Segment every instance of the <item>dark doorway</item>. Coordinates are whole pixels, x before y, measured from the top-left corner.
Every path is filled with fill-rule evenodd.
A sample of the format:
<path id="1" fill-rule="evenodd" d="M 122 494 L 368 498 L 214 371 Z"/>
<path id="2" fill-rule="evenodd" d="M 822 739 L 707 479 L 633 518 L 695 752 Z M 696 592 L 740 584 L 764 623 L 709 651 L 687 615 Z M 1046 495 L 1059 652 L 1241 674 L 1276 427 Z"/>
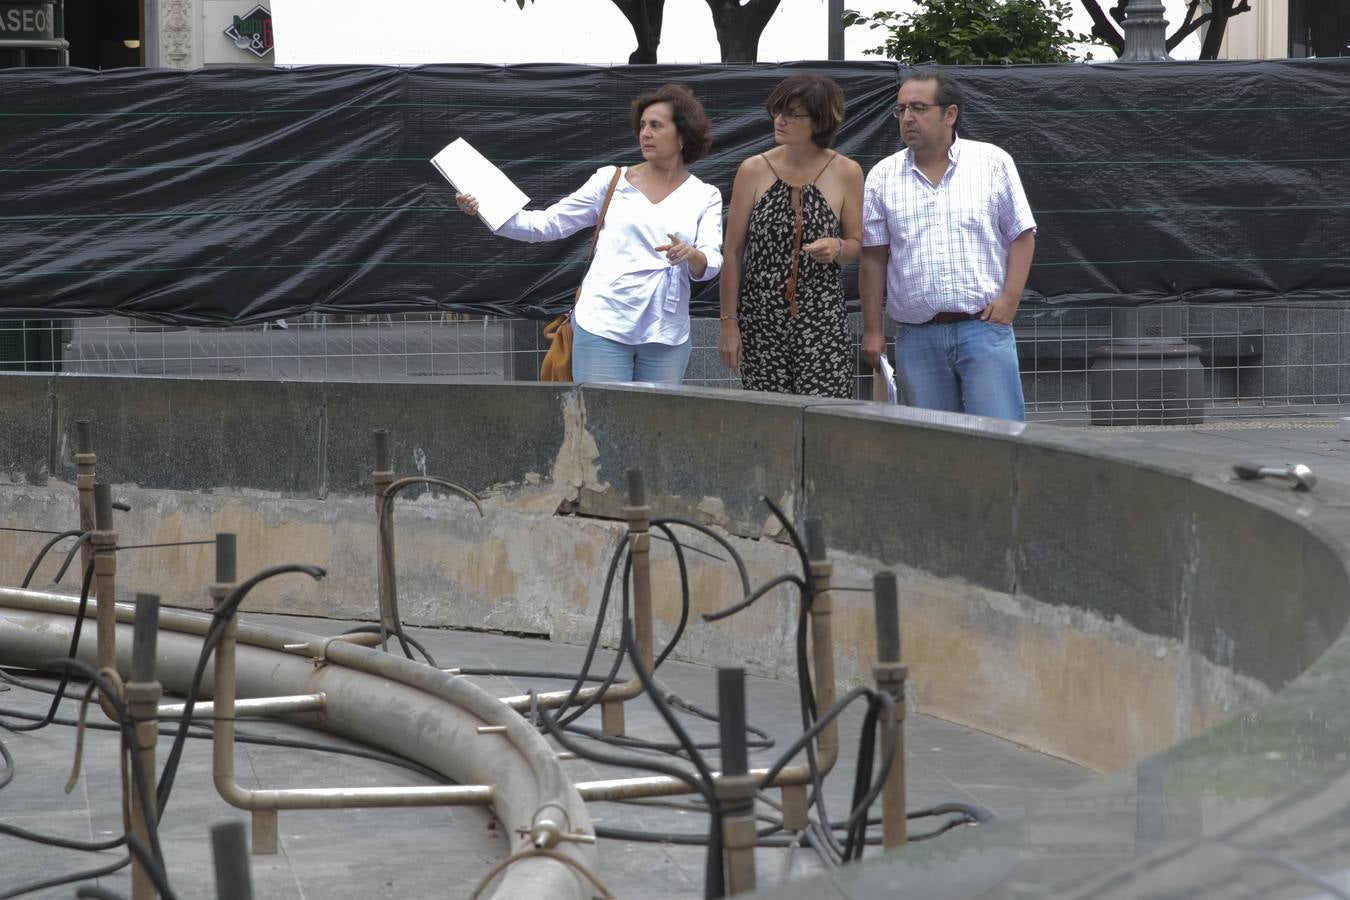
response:
<path id="1" fill-rule="evenodd" d="M 1350 56 L 1350 0 L 1291 0 L 1289 13 L 1290 57 L 1329 57 Z"/>
<path id="2" fill-rule="evenodd" d="M 70 66 L 93 69 L 134 67 L 143 65 L 143 51 L 145 36 L 142 32 L 140 0 L 65 0 L 66 37 L 70 44 Z"/>

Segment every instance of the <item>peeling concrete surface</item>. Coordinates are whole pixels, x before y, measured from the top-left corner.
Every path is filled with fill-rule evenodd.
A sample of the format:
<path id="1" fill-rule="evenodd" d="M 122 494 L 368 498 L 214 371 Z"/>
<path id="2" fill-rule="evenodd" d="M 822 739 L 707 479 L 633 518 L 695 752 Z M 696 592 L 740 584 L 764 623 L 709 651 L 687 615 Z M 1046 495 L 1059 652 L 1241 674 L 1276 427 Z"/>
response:
<path id="1" fill-rule="evenodd" d="M 1103 772 L 1118 768 L 1213 724 L 1270 693 L 1263 686 L 1188 652 L 1180 643 L 1145 634 L 1127 624 L 921 573 L 910 567 L 892 567 L 899 579 L 904 650 L 911 672 L 908 694 L 916 710 L 1004 737 Z M 599 608 L 609 559 L 627 526 L 608 520 L 540 513 L 537 492 L 529 489 L 488 498 L 483 518 L 464 499 L 427 494 L 396 503 L 396 558 L 399 612 L 407 624 L 543 636 L 574 645 L 589 640 Z M 259 587 L 247 600 L 252 611 L 376 620 L 374 505 L 364 496 L 305 500 L 247 491 L 179 492 L 118 487 L 134 510 L 117 518 L 120 543 L 131 545 L 206 539 L 223 530 L 236 533 L 241 573 L 285 562 L 317 563 L 330 573 L 322 582 L 278 578 Z M 714 540 L 678 527 L 690 573 L 690 621 L 672 658 L 711 665 L 740 665 L 753 674 L 782 678 L 794 673 L 799 601 L 794 587 L 780 587 L 739 615 L 710 624 L 699 618 L 741 598 L 739 577 Z M 875 652 L 870 586 L 879 561 L 834 552 L 836 667 L 840 689 L 870 682 Z M 205 609 L 214 558 L 209 546 L 134 550 L 119 556 L 118 589 L 158 591 L 169 604 Z M 0 520 L 46 525 L 72 514 L 73 486 L 54 483 L 49 488 L 15 487 L 0 493 Z M 656 639 L 663 645 L 675 631 L 682 613 L 678 571 L 670 545 L 654 540 L 652 573 Z M 745 560 L 754 586 L 800 566 L 795 551 L 782 541 L 726 536 Z M 604 636 L 610 646 L 618 642 L 616 587 Z M 57 561 L 53 556 L 35 584 L 51 576 Z M 0 573 L 0 583 L 16 583 L 23 573 Z M 10 535 L 11 559 L 27 558 Z"/>

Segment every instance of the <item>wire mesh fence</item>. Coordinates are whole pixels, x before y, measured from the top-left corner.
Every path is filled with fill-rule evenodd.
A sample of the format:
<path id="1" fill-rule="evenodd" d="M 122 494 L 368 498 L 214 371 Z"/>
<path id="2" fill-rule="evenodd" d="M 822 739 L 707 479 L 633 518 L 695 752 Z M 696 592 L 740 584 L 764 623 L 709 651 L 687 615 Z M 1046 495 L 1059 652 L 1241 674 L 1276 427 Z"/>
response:
<path id="1" fill-rule="evenodd" d="M 1218 418 L 1339 414 L 1350 400 L 1350 310 L 1328 305 L 1174 305 L 1152 307 L 1028 308 L 1019 313 L 1015 331 L 1029 419 L 1070 424 L 1187 424 Z M 0 369 L 103 375 L 322 381 L 410 381 L 480 383 L 535 379 L 545 343 L 539 322 L 446 313 L 363 316 L 308 315 L 259 326 L 211 327 L 162 326 L 121 317 L 0 322 Z M 739 378 L 722 364 L 717 352 L 718 322 L 696 319 L 686 384 L 739 389 Z M 855 365 L 858 398 L 871 398 L 871 375 L 859 357 Z M 854 338 L 860 338 L 860 320 L 853 316 Z"/>

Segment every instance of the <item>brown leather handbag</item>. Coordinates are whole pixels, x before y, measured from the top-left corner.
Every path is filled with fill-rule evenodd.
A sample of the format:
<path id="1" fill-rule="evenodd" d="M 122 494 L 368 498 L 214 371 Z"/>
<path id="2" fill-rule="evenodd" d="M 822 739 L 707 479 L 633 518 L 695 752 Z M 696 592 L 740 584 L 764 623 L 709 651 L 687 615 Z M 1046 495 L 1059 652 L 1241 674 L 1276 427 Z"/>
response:
<path id="1" fill-rule="evenodd" d="M 543 334 L 550 344 L 541 362 L 539 381 L 572 382 L 572 350 L 573 338 L 571 320 L 572 308 L 548 323 L 543 330 Z M 594 229 L 587 256 L 588 261 L 587 272 L 602 227 L 607 209 L 623 169 L 616 166 Z M 573 310 L 580 296 L 581 289 L 580 283 L 574 296 Z"/>

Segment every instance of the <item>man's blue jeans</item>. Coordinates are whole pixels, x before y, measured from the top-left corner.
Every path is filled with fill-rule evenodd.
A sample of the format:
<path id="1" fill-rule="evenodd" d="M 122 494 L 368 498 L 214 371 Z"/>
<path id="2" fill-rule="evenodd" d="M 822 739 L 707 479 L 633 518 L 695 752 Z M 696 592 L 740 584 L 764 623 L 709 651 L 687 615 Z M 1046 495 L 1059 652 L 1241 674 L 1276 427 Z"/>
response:
<path id="1" fill-rule="evenodd" d="M 586 332 L 574 320 L 572 370 L 573 382 L 645 382 L 679 384 L 684 377 L 691 351 L 691 339 L 687 338 L 682 344 L 672 346 L 655 342 L 628 345 Z"/>
<path id="2" fill-rule="evenodd" d="M 951 323 L 915 325 L 899 325 L 895 341 L 896 375 L 905 403 L 912 406 L 1020 421 L 1025 421 L 1024 402 L 1012 327 L 973 319 Z"/>

